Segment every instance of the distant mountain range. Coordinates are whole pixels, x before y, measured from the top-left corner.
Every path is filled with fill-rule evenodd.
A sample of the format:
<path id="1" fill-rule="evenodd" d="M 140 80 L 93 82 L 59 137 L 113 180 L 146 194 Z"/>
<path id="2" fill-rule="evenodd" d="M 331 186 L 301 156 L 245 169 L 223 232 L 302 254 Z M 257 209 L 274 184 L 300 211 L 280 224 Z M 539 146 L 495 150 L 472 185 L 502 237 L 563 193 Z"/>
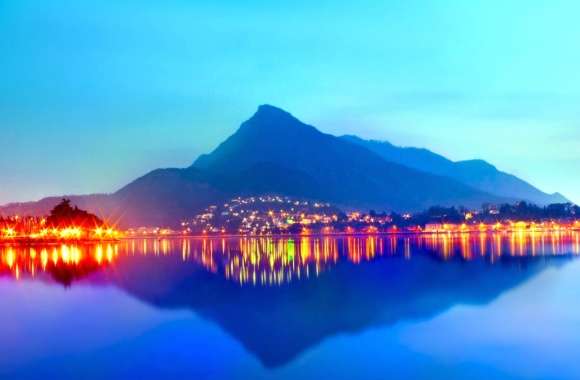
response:
<path id="1" fill-rule="evenodd" d="M 525 200 L 540 205 L 545 205 L 555 203 L 565 203 L 569 202 L 565 197 L 558 193 L 550 194 L 545 193 L 526 182 L 513 175 L 500 171 L 494 166 L 483 160 L 471 160 L 454 162 L 440 155 L 424 149 L 409 147 L 398 147 L 386 141 L 364 140 L 359 137 L 351 135 L 344 135 L 342 139 L 362 146 L 376 153 L 386 160 L 429 173 L 451 178 L 477 189 L 503 197 Z"/>
<path id="2" fill-rule="evenodd" d="M 154 225 L 174 225 L 184 218 L 190 217 L 209 205 L 239 195 L 277 194 L 328 201 L 340 206 L 380 210 L 413 211 L 436 205 L 459 205 L 475 207 L 485 203 L 497 203 L 527 200 L 541 205 L 568 201 L 559 194 L 548 195 L 516 177 L 502 172 L 484 161 L 453 162 L 428 150 L 412 148 L 399 148 L 385 142 L 367 141 L 354 136 L 335 137 L 303 123 L 285 111 L 269 105 L 264 105 L 231 136 L 210 153 L 199 157 L 190 167 L 182 169 L 157 169 L 134 181 L 113 194 L 69 197 L 76 204 L 108 219 L 119 220 L 123 226 Z M 0 208 L 1 214 L 44 214 L 62 198 L 54 197 L 35 202 L 12 204 Z"/>

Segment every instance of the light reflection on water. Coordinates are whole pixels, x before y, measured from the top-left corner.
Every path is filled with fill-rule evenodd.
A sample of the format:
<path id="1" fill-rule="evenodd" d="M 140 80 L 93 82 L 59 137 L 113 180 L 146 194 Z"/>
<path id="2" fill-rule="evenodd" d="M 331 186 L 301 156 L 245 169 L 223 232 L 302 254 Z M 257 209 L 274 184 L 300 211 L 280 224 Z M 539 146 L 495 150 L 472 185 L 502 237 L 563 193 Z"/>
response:
<path id="1" fill-rule="evenodd" d="M 0 246 L 0 337 L 8 349 L 0 357 L 0 379 L 45 378 L 71 379 L 246 378 L 277 378 L 283 380 L 299 378 L 383 378 L 387 372 L 394 378 L 507 378 L 516 377 L 578 378 L 580 366 L 573 358 L 580 343 L 578 296 L 580 280 L 580 237 L 578 232 L 360 236 L 301 236 L 282 238 L 135 239 L 94 245 Z"/>
<path id="2" fill-rule="evenodd" d="M 522 257 L 580 255 L 580 231 L 556 231 L 552 232 L 477 233 L 406 235 L 365 235 L 340 237 L 322 236 L 302 236 L 283 238 L 268 237 L 155 239 L 134 239 L 113 243 L 36 246 L 0 246 L 0 274 L 12 276 L 16 279 L 23 277 L 33 278 L 40 274 L 51 274 L 55 280 L 69 285 L 75 280 L 96 271 L 113 266 L 120 257 L 174 255 L 179 254 L 183 262 L 196 264 L 208 271 L 240 284 L 265 285 L 278 285 L 306 278 L 316 277 L 322 272 L 330 270 L 341 260 L 356 264 L 371 261 L 379 257 L 398 256 L 411 259 L 415 251 L 429 254 L 444 261 L 456 258 L 467 261 L 481 259 L 494 263 L 503 256 Z"/>

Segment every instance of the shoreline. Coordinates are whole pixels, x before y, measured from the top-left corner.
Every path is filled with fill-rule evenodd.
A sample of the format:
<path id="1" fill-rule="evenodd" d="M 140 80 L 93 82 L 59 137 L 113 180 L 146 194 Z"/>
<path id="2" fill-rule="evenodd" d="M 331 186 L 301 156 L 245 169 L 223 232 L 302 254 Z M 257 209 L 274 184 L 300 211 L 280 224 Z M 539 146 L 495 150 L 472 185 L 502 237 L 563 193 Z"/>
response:
<path id="1" fill-rule="evenodd" d="M 8 239 L 0 239 L 0 245 L 17 245 L 22 246 L 72 244 L 91 245 L 103 243 L 118 243 L 123 241 L 138 240 L 188 239 L 212 239 L 210 240 L 244 238 L 248 239 L 257 238 L 271 238 L 275 239 L 294 238 L 333 238 L 356 237 L 375 237 L 398 236 L 423 236 L 427 235 L 444 236 L 453 236 L 483 234 L 503 234 L 526 233 L 559 233 L 580 232 L 579 228 L 570 228 L 572 229 L 551 230 L 547 229 L 541 230 L 519 230 L 515 229 L 496 231 L 481 231 L 477 230 L 455 231 L 400 231 L 394 232 L 390 231 L 380 232 L 353 232 L 349 233 L 345 232 L 334 233 L 284 234 L 258 234 L 254 235 L 238 234 L 218 234 L 214 235 L 206 234 L 186 234 L 146 235 L 124 236 L 119 238 L 103 239 L 46 239 L 20 238 L 16 237 Z"/>
<path id="2" fill-rule="evenodd" d="M 109 243 L 118 242 L 123 239 L 70 239 L 66 240 L 62 239 L 44 239 L 22 238 L 14 237 L 16 238 L 4 239 L 0 239 L 0 245 L 27 245 L 31 246 L 38 245 L 48 245 L 71 244 L 83 244 L 81 245 L 90 244 Z"/>
<path id="3" fill-rule="evenodd" d="M 289 238 L 312 237 L 340 237 L 363 236 L 409 236 L 414 235 L 418 236 L 423 235 L 461 235 L 465 234 L 512 233 L 553 233 L 580 232 L 580 229 L 543 230 L 514 230 L 488 231 L 471 230 L 461 231 L 422 231 L 418 232 L 414 231 L 380 232 L 374 232 L 370 233 L 362 232 L 356 232 L 348 233 L 344 232 L 336 233 L 282 234 L 257 234 L 253 235 L 241 234 L 185 234 L 146 235 L 125 236 L 119 240 L 147 239 L 152 240 L 156 239 L 160 240 L 166 238 L 214 239 L 229 238 Z"/>

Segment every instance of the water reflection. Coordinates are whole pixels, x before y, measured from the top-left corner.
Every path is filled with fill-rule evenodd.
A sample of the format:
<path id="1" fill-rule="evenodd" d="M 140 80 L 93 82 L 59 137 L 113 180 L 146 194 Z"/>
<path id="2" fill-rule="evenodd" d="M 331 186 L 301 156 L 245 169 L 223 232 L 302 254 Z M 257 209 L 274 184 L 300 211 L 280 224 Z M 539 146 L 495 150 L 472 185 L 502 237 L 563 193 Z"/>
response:
<path id="1" fill-rule="evenodd" d="M 376 326 L 389 326 L 402 321 L 427 319 L 460 304 L 486 304 L 548 268 L 558 267 L 580 253 L 579 232 L 534 233 L 399 236 L 303 237 L 280 239 L 271 238 L 128 240 L 113 244 L 34 247 L 0 246 L 0 273 L 18 280 L 52 280 L 67 286 L 83 283 L 113 285 L 133 297 L 162 310 L 190 310 L 219 326 L 238 341 L 266 367 L 271 368 L 287 364 L 306 350 L 335 335 L 362 331 Z"/>
<path id="2" fill-rule="evenodd" d="M 51 275 L 54 280 L 65 285 L 71 285 L 74 280 L 82 278 L 93 272 L 100 270 L 110 265 L 119 254 L 119 245 L 110 244 L 84 245 L 67 244 L 42 246 L 16 246 L 6 245 L 0 247 L 0 275 L 9 275 L 18 280 L 22 277 L 33 278 L 47 274 Z"/>
<path id="3" fill-rule="evenodd" d="M 467 261 L 482 259 L 491 263 L 497 262 L 502 256 L 523 257 L 580 255 L 580 231 L 526 232 L 512 233 L 482 233 L 370 236 L 329 237 L 325 236 L 304 236 L 289 238 L 214 238 L 192 239 L 136 239 L 104 244 L 33 246 L 0 246 L 0 274 L 10 275 L 16 279 L 23 277 L 35 278 L 39 273 L 51 274 L 56 281 L 70 286 L 71 282 L 88 274 L 111 266 L 121 257 L 178 255 L 184 263 L 194 263 L 208 271 L 240 284 L 277 286 L 305 278 L 315 277 L 335 266 L 340 260 L 356 264 L 373 260 L 379 257 L 399 256 L 408 259 L 418 252 L 426 253 L 444 261 L 459 259 Z"/>

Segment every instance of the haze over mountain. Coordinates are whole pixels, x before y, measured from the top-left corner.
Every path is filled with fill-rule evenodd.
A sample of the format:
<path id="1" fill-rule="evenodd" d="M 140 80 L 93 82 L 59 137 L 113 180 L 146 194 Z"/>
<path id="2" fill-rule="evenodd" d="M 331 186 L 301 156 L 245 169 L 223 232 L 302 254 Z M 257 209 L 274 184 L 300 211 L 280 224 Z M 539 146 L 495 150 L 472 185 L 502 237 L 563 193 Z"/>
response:
<path id="1" fill-rule="evenodd" d="M 232 135 L 209 154 L 200 156 L 190 167 L 182 169 L 157 169 L 132 182 L 115 193 L 108 195 L 74 196 L 73 203 L 106 218 L 120 221 L 123 226 L 154 225 L 176 225 L 179 221 L 192 216 L 211 204 L 222 202 L 236 195 L 256 195 L 270 193 L 328 201 L 344 207 L 382 210 L 411 211 L 423 209 L 433 205 L 478 207 L 485 202 L 496 203 L 541 199 L 541 192 L 515 177 L 496 171 L 494 179 L 511 180 L 505 188 L 498 189 L 488 183 L 485 171 L 472 170 L 469 164 L 454 163 L 432 153 L 404 155 L 388 155 L 385 146 L 345 137 L 341 138 L 326 134 L 300 121 L 287 112 L 272 106 L 264 105 Z M 59 201 L 60 196 L 36 202 L 9 205 L 0 209 L 3 214 L 43 214 Z M 460 168 L 457 172 L 443 168 Z M 518 186 L 522 189 L 522 196 L 518 195 Z"/>
<path id="2" fill-rule="evenodd" d="M 546 205 L 554 203 L 565 203 L 569 202 L 565 197 L 558 193 L 550 194 L 545 193 L 523 180 L 513 175 L 500 171 L 494 166 L 483 160 L 478 159 L 454 162 L 429 150 L 411 147 L 398 147 L 386 141 L 366 140 L 354 135 L 347 135 L 340 137 L 347 141 L 358 144 L 376 153 L 386 160 L 430 173 L 451 178 L 480 190 L 504 197 L 526 200 L 539 205 Z"/>

